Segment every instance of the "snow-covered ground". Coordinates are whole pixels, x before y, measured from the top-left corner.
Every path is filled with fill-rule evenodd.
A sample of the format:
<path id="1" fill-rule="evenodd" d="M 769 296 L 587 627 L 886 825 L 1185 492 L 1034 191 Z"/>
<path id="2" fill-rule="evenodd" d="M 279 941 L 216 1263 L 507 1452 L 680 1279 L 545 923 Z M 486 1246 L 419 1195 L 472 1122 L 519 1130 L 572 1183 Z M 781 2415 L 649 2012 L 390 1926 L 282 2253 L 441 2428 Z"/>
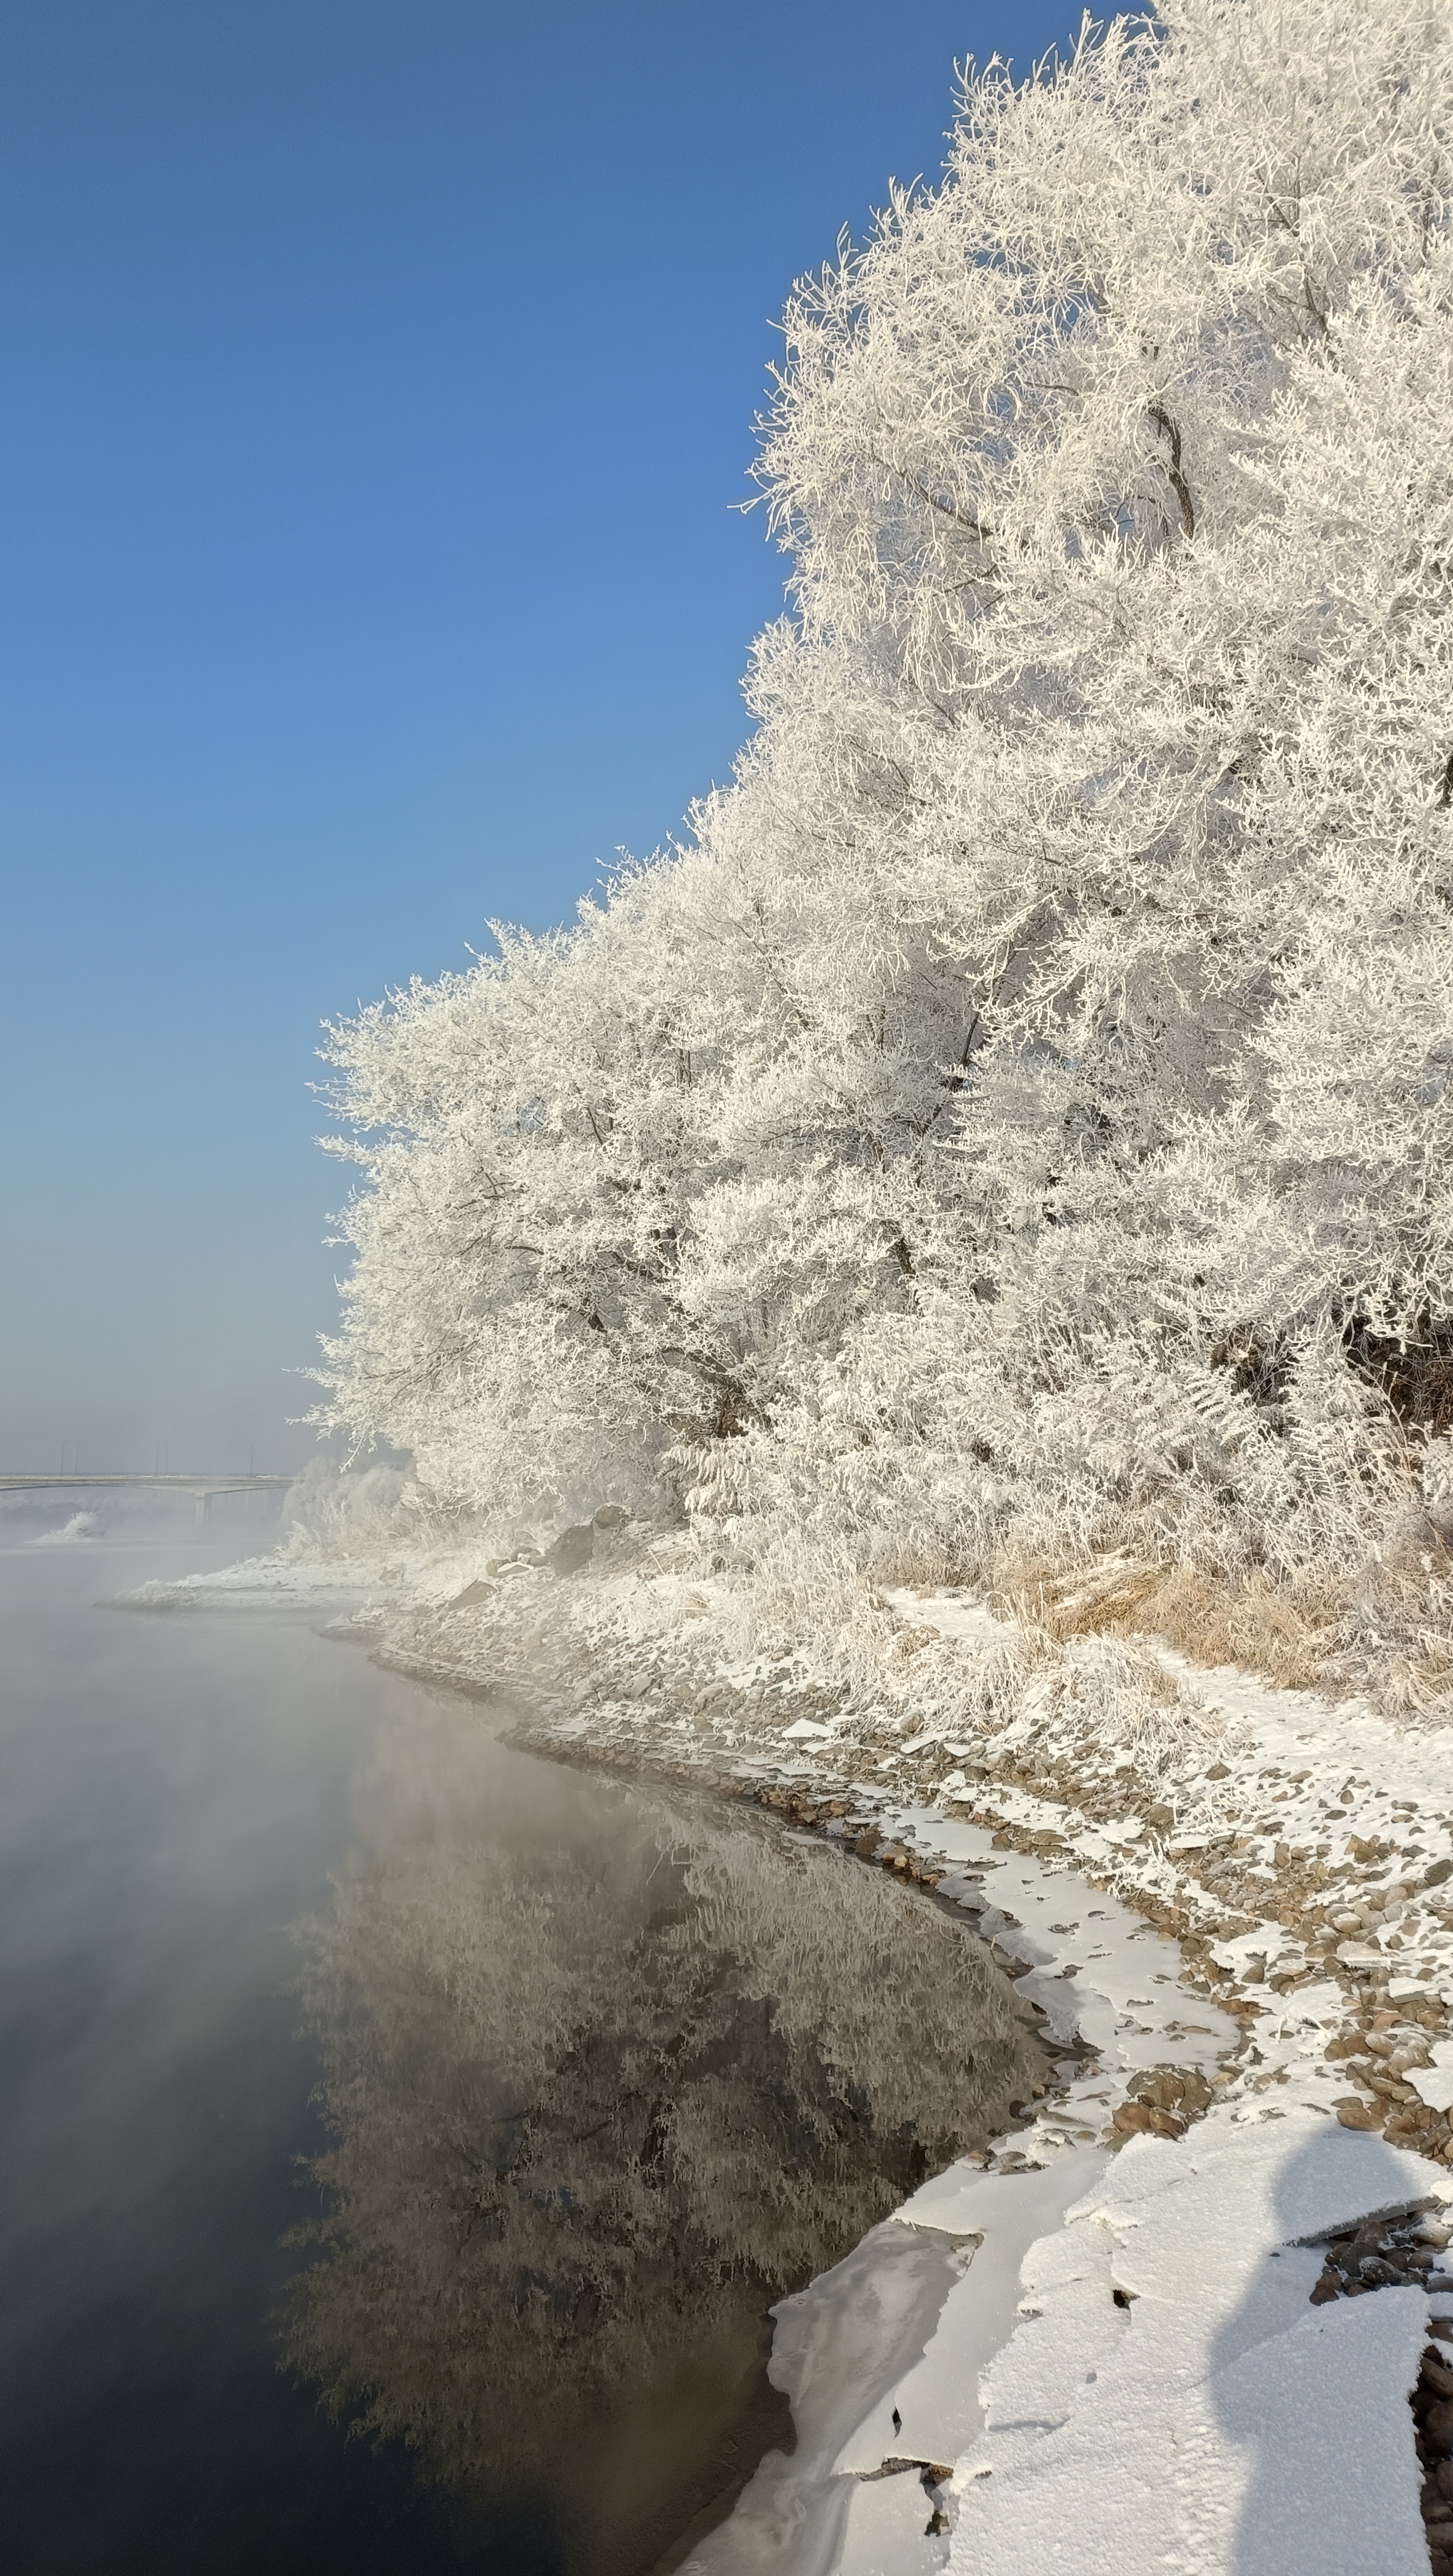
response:
<path id="1" fill-rule="evenodd" d="M 351 1598 L 350 1630 L 396 1662 L 526 1708 L 525 1738 L 559 1757 L 665 1769 L 727 1795 L 753 1795 L 968 1909 L 1064 2050 L 1057 2089 L 1024 2127 L 932 2182 L 840 2265 L 780 2310 L 772 2374 L 793 2398 L 797 2451 L 765 2461 L 733 2516 L 689 2562 L 714 2576 L 778 2569 L 796 2576 L 1027 2576 L 1043 2567 L 1206 2576 L 1403 2576 L 1430 2564 L 1425 2531 L 1453 2543 L 1435 2475 L 1421 2481 L 1409 2402 L 1431 2322 L 1453 2299 L 1408 2271 L 1404 2244 L 1377 2276 L 1313 2303 L 1325 2240 L 1377 2214 L 1453 2200 L 1453 1766 L 1446 1737 L 1230 1671 L 1195 1671 L 1149 1639 L 1122 1689 L 1104 1639 L 1032 1640 L 963 1595 L 898 1593 L 888 1606 L 900 1632 L 925 1638 L 923 1705 L 834 1689 L 806 1668 L 733 1654 L 703 1592 L 622 1564 L 575 1584 L 532 1562 L 484 1577 L 467 1566 L 293 1566 L 272 1560 L 171 1590 L 168 1598 Z"/>
<path id="2" fill-rule="evenodd" d="M 225 1567 L 166 1580 L 153 1579 L 117 1595 L 114 1606 L 145 1611 L 165 1612 L 214 1608 L 330 1605 L 388 1598 L 406 1579 L 403 1565 L 336 1558 L 300 1559 L 275 1551 Z"/>
<path id="3" fill-rule="evenodd" d="M 1165 2568 L 1202 2576 L 1421 2576 L 1428 2564 L 1409 2401 L 1431 2317 L 1453 2301 L 1417 2285 L 1311 2305 L 1323 2260 L 1317 2241 L 1349 2233 L 1372 2211 L 1402 2211 L 1453 2193 L 1416 2158 L 1301 2109 L 1249 2129 L 1218 2109 L 1181 2144 L 1138 2138 L 1118 2157 L 1082 2147 L 1028 2175 L 982 2177 L 958 2168 L 932 2182 L 830 2274 L 782 2308 L 772 2376 L 792 2395 L 800 2449 L 763 2465 L 731 2520 L 687 2564 L 704 2575 L 901 2576 L 947 2567 L 956 2576 L 1026 2576 L 1057 2566 L 1096 2576 Z"/>

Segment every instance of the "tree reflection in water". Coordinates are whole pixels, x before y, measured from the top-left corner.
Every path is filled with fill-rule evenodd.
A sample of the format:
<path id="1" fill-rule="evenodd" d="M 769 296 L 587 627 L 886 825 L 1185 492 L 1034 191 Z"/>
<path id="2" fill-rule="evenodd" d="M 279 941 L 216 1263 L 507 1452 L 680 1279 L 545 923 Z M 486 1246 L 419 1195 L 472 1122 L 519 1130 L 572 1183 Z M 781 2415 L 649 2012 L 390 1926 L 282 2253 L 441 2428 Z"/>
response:
<path id="1" fill-rule="evenodd" d="M 383 1778 L 374 1804 L 395 1826 L 337 1888 L 332 1918 L 305 1926 L 304 2016 L 322 2051 L 324 2109 L 336 2143 L 313 2165 L 327 2209 L 300 2237 L 326 2249 L 294 2282 L 284 2322 L 284 2356 L 356 2430 L 405 2437 L 432 2473 L 462 2487 L 571 2495 L 597 2546 L 569 2549 L 572 2564 L 650 2566 L 673 2535 L 791 2431 L 763 2378 L 766 2306 L 831 2262 L 1034 2083 L 1041 2061 L 982 1945 L 925 1897 L 755 1817 L 670 1794 L 554 1780 L 529 1803 L 518 1785 L 544 1770 L 438 1719 L 427 1725 L 429 1781 Z"/>

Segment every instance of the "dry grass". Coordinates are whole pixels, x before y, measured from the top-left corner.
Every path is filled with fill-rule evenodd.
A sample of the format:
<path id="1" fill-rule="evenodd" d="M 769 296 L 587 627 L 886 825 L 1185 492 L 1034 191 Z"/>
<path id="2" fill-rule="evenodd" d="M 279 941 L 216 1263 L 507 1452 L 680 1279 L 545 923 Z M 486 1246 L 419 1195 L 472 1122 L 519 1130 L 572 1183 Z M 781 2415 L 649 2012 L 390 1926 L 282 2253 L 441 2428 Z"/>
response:
<path id="1" fill-rule="evenodd" d="M 1453 1725 L 1453 1583 L 1412 1544 L 1392 1547 L 1382 1562 L 1352 1578 L 1280 1583 L 1261 1569 L 1240 1577 L 1218 1577 L 1183 1567 L 1166 1567 L 1120 1554 L 1060 1566 L 1042 1562 L 1001 1566 L 992 1594 L 995 1607 L 1063 1642 L 1077 1636 L 1156 1637 L 1203 1668 L 1233 1664 L 1281 1687 L 1313 1689 L 1336 1699 L 1359 1693 L 1390 1717 L 1423 1724 Z"/>
<path id="2" fill-rule="evenodd" d="M 1293 1595 L 1260 1571 L 1241 1579 L 1216 1579 L 1187 1568 L 1160 1566 L 1119 1556 L 1057 1569 L 1042 1565 L 1003 1571 L 995 1588 L 996 1602 L 1063 1642 L 1076 1635 L 1158 1636 L 1192 1662 L 1211 1667 L 1233 1663 L 1282 1686 L 1316 1688 L 1334 1679 L 1342 1606 L 1330 1591 Z"/>

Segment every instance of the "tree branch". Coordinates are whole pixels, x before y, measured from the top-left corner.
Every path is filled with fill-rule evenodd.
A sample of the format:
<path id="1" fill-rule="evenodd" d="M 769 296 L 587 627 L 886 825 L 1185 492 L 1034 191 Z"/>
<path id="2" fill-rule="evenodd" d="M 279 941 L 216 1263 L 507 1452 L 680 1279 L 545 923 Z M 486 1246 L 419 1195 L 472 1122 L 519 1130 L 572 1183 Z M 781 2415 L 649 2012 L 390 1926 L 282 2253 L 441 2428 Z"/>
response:
<path id="1" fill-rule="evenodd" d="M 1157 403 L 1148 407 L 1148 416 L 1159 432 L 1169 440 L 1170 458 L 1166 471 L 1179 505 L 1183 533 L 1188 538 L 1194 537 L 1196 524 L 1195 513 L 1190 491 L 1182 470 L 1182 442 L 1178 427 L 1164 407 Z"/>

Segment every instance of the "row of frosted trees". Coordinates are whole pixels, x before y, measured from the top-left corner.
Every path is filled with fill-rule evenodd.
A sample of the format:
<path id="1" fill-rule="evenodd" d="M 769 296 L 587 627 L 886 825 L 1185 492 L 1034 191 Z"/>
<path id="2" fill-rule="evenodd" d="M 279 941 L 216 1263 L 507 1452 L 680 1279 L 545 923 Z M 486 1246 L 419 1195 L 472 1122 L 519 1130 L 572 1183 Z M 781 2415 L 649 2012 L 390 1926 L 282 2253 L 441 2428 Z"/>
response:
<path id="1" fill-rule="evenodd" d="M 359 1160 L 345 1326 L 327 1354 L 325 1420 L 357 1440 L 405 1445 L 433 1506 L 537 1531 L 608 1499 L 704 1521 L 727 1560 L 985 1577 L 1114 1550 L 1224 1583 L 1436 1583 L 1447 1421 L 1453 1423 L 1453 1101 L 1453 245 L 1453 20 L 1440 0 L 1168 0 L 1155 22 L 1087 27 L 1071 60 L 1018 87 L 998 65 L 967 83 L 943 185 L 894 195 L 866 247 L 796 292 L 756 473 L 792 570 L 789 614 L 759 639 L 746 687 L 755 728 L 729 787 L 694 809 L 683 845 L 624 871 L 570 928 L 391 997 L 332 1033 L 343 1150 Z"/>

